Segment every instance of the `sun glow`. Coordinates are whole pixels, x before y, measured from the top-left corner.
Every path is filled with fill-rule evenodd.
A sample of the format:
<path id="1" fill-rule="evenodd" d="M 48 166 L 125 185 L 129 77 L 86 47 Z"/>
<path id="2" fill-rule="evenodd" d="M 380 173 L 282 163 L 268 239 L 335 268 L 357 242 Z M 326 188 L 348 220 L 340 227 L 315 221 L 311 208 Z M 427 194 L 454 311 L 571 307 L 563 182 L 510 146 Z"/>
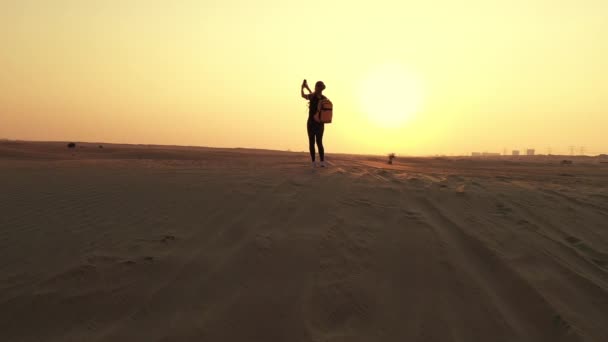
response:
<path id="1" fill-rule="evenodd" d="M 360 86 L 360 96 L 362 109 L 372 123 L 385 127 L 398 127 L 403 125 L 413 117 L 421 108 L 423 100 L 422 88 L 418 77 L 398 64 L 385 64 L 371 70 L 362 80 Z"/>

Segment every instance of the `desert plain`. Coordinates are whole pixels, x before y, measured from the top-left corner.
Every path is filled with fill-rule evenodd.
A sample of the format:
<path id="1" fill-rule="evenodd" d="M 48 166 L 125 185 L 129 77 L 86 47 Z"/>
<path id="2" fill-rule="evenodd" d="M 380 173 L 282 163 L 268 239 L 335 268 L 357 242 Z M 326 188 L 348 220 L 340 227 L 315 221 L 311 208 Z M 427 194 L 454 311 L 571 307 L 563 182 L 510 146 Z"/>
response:
<path id="1" fill-rule="evenodd" d="M 328 153 L 328 168 L 311 169 L 307 153 L 241 149 L 81 143 L 70 149 L 65 142 L 0 141 L 0 341 L 392 341 L 608 341 L 608 159 L 599 157 L 534 156 L 481 158 L 461 157 L 399 157 L 389 166 L 384 156 L 363 156 Z"/>

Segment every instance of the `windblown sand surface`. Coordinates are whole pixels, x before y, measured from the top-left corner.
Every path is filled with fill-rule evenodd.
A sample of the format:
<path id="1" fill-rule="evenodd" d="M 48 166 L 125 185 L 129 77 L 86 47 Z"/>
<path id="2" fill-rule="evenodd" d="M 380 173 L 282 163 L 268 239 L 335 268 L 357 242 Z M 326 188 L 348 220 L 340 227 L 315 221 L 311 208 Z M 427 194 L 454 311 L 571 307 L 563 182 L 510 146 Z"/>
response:
<path id="1" fill-rule="evenodd" d="M 84 144 L 71 151 L 62 143 L 4 143 L 0 143 L 0 341 L 498 341 L 608 341 L 608 165 L 594 158 L 576 159 L 573 165 L 561 166 L 558 159 L 487 160 L 419 158 L 398 159 L 390 168 L 381 157 L 330 156 L 330 168 L 311 170 L 306 154 L 263 151 L 168 147 Z"/>

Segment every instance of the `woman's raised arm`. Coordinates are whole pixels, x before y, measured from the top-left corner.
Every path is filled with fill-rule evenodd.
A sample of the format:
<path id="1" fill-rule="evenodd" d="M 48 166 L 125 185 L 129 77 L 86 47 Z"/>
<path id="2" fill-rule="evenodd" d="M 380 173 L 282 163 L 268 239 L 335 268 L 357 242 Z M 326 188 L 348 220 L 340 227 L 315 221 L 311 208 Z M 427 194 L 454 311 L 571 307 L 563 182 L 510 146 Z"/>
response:
<path id="1" fill-rule="evenodd" d="M 301 94 L 302 98 L 309 100 L 310 99 L 310 93 L 312 93 L 312 92 L 308 86 L 306 80 L 304 80 L 301 87 Z M 309 93 L 309 94 L 305 94 L 304 91 L 304 89 L 307 89 Z"/>

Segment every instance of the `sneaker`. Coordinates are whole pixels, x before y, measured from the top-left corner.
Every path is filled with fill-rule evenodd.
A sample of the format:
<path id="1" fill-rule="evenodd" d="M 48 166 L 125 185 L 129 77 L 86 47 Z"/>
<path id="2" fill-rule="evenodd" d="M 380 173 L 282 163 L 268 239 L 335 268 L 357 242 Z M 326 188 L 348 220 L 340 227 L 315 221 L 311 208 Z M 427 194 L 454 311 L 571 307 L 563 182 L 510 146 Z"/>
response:
<path id="1" fill-rule="evenodd" d="M 321 161 L 321 167 L 326 167 L 325 161 Z"/>
<path id="2" fill-rule="evenodd" d="M 316 168 L 317 166 L 317 165 L 316 161 L 313 161 L 311 165 L 312 165 L 312 168 Z"/>

